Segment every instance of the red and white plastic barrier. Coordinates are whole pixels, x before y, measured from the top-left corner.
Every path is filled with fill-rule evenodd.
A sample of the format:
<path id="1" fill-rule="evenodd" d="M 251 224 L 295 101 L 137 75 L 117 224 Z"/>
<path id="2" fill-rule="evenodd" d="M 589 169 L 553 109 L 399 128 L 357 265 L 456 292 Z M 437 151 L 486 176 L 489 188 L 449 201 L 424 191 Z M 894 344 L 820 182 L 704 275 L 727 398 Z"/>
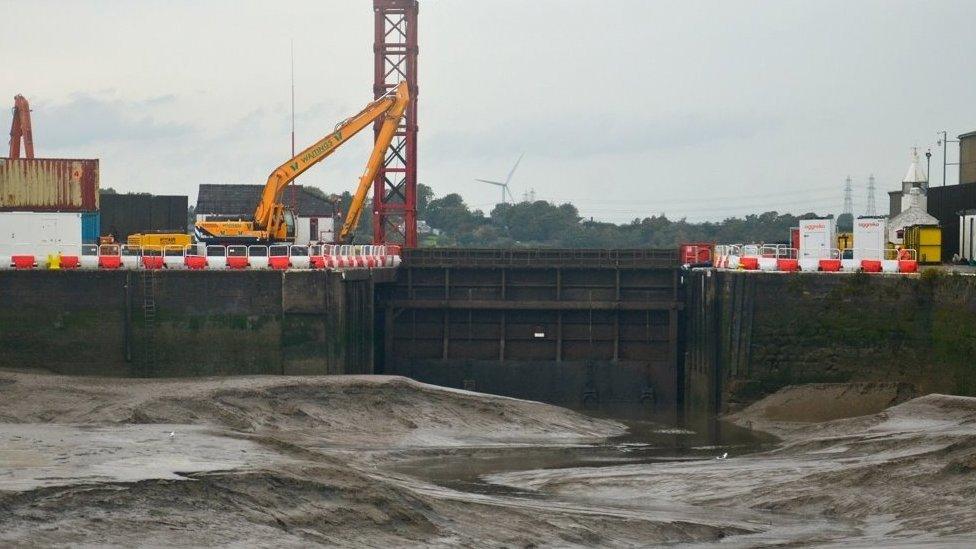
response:
<path id="1" fill-rule="evenodd" d="M 778 272 L 830 272 L 901 273 L 908 274 L 918 272 L 917 254 L 915 250 L 907 249 L 862 250 L 840 249 L 823 250 L 819 257 L 799 257 L 798 249 L 782 245 L 747 245 L 731 244 L 715 246 L 713 264 L 715 269 Z"/>
<path id="2" fill-rule="evenodd" d="M 255 245 L 229 245 L 151 246 L 141 247 L 122 244 L 86 245 L 51 254 L 34 253 L 29 245 L 12 246 L 10 255 L 0 256 L 0 269 L 30 270 L 34 269 L 169 270 L 197 270 L 270 269 L 274 270 L 359 269 L 397 268 L 401 262 L 399 246 L 369 245 L 311 245 L 307 246 L 284 244 L 267 246 Z"/>

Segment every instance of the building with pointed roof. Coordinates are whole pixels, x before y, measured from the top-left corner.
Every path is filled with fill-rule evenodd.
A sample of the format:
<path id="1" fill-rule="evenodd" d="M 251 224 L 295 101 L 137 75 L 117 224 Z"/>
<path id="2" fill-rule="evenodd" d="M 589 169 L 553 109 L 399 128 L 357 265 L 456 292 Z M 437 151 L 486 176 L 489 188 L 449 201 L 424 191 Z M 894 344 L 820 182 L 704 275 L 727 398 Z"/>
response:
<path id="1" fill-rule="evenodd" d="M 907 207 L 901 212 L 890 219 L 888 226 L 888 237 L 889 241 L 895 244 L 899 244 L 903 243 L 903 234 L 905 228 L 913 225 L 935 225 L 939 223 L 938 219 L 928 213 L 923 202 L 925 195 L 922 194 L 922 188 L 911 187 L 907 196 Z"/>
<path id="2" fill-rule="evenodd" d="M 912 148 L 911 163 L 903 180 L 903 189 L 906 193 L 912 187 L 916 187 L 924 189 L 928 189 L 928 176 L 920 165 L 918 152 L 917 148 Z"/>
<path id="3" fill-rule="evenodd" d="M 902 212 L 903 208 L 907 206 L 906 200 L 912 188 L 918 188 L 920 192 L 923 210 L 925 209 L 927 192 L 929 185 L 928 175 L 922 167 L 919 160 L 918 148 L 913 146 L 911 154 L 911 160 L 910 165 L 901 184 L 901 189 L 889 192 L 889 214 L 892 218 Z"/>

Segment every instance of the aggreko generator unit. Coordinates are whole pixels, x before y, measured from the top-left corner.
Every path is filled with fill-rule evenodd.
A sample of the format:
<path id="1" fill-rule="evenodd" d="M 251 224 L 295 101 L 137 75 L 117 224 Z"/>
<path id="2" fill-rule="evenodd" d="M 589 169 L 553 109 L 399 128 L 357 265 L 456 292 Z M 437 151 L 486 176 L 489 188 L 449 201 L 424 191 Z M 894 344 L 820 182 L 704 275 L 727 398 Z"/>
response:
<path id="1" fill-rule="evenodd" d="M 820 259 L 829 258 L 836 241 L 836 223 L 834 218 L 813 219 L 799 220 L 799 243 L 798 256 L 802 259 Z"/>
<path id="2" fill-rule="evenodd" d="M 885 250 L 887 246 L 887 218 L 883 216 L 860 216 L 855 220 L 853 228 L 853 260 L 858 261 L 865 259 L 885 259 Z"/>

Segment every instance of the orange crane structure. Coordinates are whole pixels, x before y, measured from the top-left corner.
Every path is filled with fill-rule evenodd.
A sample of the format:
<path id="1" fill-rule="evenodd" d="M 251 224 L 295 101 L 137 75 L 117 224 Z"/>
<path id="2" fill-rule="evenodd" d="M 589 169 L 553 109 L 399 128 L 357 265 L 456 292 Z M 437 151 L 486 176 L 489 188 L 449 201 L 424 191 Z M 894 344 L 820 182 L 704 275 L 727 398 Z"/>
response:
<path id="1" fill-rule="evenodd" d="M 20 158 L 21 146 L 21 140 L 23 141 L 25 158 L 30 159 L 34 158 L 34 152 L 30 111 L 29 103 L 23 95 L 17 94 L 14 99 L 13 118 L 10 134 L 9 153 L 9 158 L 14 159 Z"/>
<path id="2" fill-rule="evenodd" d="M 373 230 L 374 244 L 399 243 L 410 249 L 417 246 L 417 192 L 418 78 L 418 0 L 373 0 L 374 22 L 374 98 L 380 98 L 405 81 L 409 89 L 410 102 L 389 146 L 384 161 L 375 174 L 373 185 Z M 377 138 L 383 127 L 377 123 L 374 130 Z"/>

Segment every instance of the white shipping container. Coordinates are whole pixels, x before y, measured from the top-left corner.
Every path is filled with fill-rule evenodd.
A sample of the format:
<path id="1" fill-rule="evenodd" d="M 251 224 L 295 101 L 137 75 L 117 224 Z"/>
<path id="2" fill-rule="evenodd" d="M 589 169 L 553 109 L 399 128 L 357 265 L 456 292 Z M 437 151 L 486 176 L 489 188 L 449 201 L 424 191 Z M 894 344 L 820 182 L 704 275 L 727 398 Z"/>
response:
<path id="1" fill-rule="evenodd" d="M 329 243 L 334 242 L 334 227 L 333 218 L 329 217 L 319 217 L 315 218 L 303 217 L 298 217 L 295 232 L 295 244 L 301 245 L 305 245 L 311 242 L 322 242 Z"/>
<path id="2" fill-rule="evenodd" d="M 887 218 L 881 217 L 859 217 L 854 221 L 853 232 L 853 259 L 857 262 L 863 259 L 884 259 L 884 251 L 887 246 Z"/>
<path id="3" fill-rule="evenodd" d="M 960 228 L 959 249 L 958 253 L 961 258 L 968 261 L 973 261 L 976 257 L 976 212 L 971 213 L 965 213 L 960 216 Z"/>
<path id="4" fill-rule="evenodd" d="M 836 225 L 834 218 L 816 219 L 799 220 L 799 258 L 813 258 L 818 259 L 831 257 L 830 251 L 836 247 Z"/>
<path id="5" fill-rule="evenodd" d="M 5 257 L 23 254 L 34 255 L 39 263 L 50 254 L 80 255 L 82 240 L 82 213 L 73 212 L 0 212 L 0 256 Z"/>

